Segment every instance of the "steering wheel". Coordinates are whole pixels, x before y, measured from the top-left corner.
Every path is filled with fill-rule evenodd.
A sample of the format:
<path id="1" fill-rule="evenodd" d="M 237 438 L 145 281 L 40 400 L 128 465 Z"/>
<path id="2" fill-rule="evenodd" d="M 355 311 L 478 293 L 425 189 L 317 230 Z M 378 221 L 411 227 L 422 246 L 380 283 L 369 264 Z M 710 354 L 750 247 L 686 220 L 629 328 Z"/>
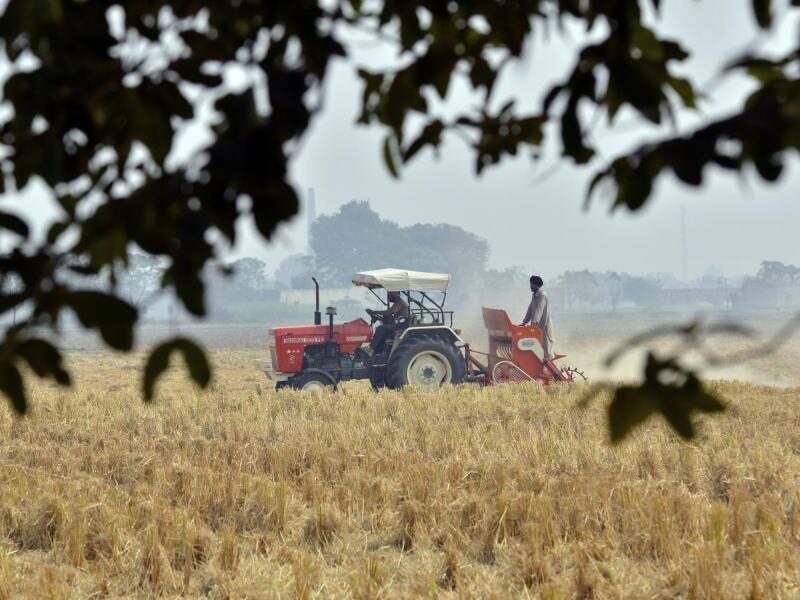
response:
<path id="1" fill-rule="evenodd" d="M 382 315 L 378 313 L 378 312 L 371 309 L 366 309 L 367 314 L 371 317 L 371 321 L 370 324 L 371 326 L 375 324 L 377 322 L 382 322 Z"/>

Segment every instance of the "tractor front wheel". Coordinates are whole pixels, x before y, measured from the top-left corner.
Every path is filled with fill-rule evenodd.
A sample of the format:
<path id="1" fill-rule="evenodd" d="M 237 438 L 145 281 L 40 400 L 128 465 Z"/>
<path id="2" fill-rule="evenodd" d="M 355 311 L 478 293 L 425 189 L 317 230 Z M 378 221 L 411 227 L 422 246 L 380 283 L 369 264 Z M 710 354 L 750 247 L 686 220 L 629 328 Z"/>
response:
<path id="1" fill-rule="evenodd" d="M 323 375 L 318 373 L 301 373 L 290 380 L 290 384 L 292 388 L 305 392 L 319 394 L 328 391 L 333 391 L 334 387 L 329 379 Z"/>
<path id="2" fill-rule="evenodd" d="M 445 338 L 425 335 L 419 335 L 402 342 L 400 346 L 392 353 L 386 368 L 386 382 L 388 387 L 394 389 L 409 385 L 420 389 L 435 390 L 443 385 L 461 383 L 466 375 L 466 367 L 464 359 L 457 348 Z"/>

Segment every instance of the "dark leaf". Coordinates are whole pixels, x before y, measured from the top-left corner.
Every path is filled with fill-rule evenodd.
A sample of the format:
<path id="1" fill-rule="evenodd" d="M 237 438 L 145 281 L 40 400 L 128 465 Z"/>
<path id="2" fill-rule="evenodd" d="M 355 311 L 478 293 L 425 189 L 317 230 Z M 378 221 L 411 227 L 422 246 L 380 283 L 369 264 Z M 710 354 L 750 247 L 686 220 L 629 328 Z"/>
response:
<path id="1" fill-rule="evenodd" d="M 192 379 L 200 386 L 204 388 L 210 383 L 211 375 L 210 367 L 205 354 L 199 346 L 187 338 L 176 338 L 160 344 L 152 350 L 145 366 L 143 386 L 145 400 L 150 401 L 154 398 L 156 384 L 158 379 L 169 366 L 172 353 L 177 351 L 182 354 Z"/>
<path id="2" fill-rule="evenodd" d="M 62 234 L 67 230 L 69 226 L 68 222 L 61 221 L 57 221 L 52 224 L 48 230 L 47 237 L 47 242 L 50 244 L 55 244 Z"/>
<path id="3" fill-rule="evenodd" d="M 19 292 L 21 293 L 0 294 L 0 314 L 2 314 L 9 310 L 19 307 L 27 298 L 26 294 Z"/>
<path id="4" fill-rule="evenodd" d="M 653 175 L 640 168 L 636 168 L 631 173 L 629 177 L 623 181 L 618 182 L 618 197 L 615 204 L 625 206 L 633 211 L 639 210 L 645 203 L 649 197 L 652 190 Z"/>
<path id="5" fill-rule="evenodd" d="M 174 70 L 183 80 L 210 88 L 214 88 L 222 85 L 222 75 L 210 74 L 203 71 L 203 60 L 193 56 L 188 58 L 182 59 L 171 63 L 170 68 Z"/>
<path id="6" fill-rule="evenodd" d="M 29 230 L 28 226 L 24 220 L 13 214 L 0 211 L 0 229 L 5 229 L 13 232 L 24 238 L 28 238 Z"/>
<path id="7" fill-rule="evenodd" d="M 98 269 L 93 266 L 89 264 L 70 264 L 67 268 L 72 272 L 82 276 L 90 276 L 98 274 Z"/>
<path id="8" fill-rule="evenodd" d="M 660 41 L 652 30 L 642 25 L 639 25 L 633 28 L 632 43 L 641 51 L 643 56 L 649 60 L 654 61 L 663 61 L 665 57 L 664 47 Z"/>
<path id="9" fill-rule="evenodd" d="M 612 442 L 617 443 L 626 437 L 634 427 L 643 422 L 655 412 L 656 408 L 652 398 L 641 387 L 629 386 L 622 386 L 616 390 L 608 410 L 609 423 Z"/>
<path id="10" fill-rule="evenodd" d="M 39 377 L 52 377 L 55 381 L 61 385 L 70 385 L 71 381 L 69 373 L 63 367 L 63 362 L 61 353 L 49 342 L 36 338 L 26 340 L 20 343 L 17 350 L 19 354 Z"/>
<path id="11" fill-rule="evenodd" d="M 440 98 L 446 98 L 450 83 L 452 72 L 453 74 L 452 65 L 444 62 L 437 65 L 438 68 L 434 70 L 434 77 L 430 78 Z"/>
<path id="12" fill-rule="evenodd" d="M 445 126 L 440 120 L 436 119 L 426 125 L 418 137 L 407 147 L 403 153 L 403 162 L 409 162 L 420 150 L 426 146 L 431 146 L 438 147 L 441 141 L 441 135 Z"/>
<path id="13" fill-rule="evenodd" d="M 497 73 L 483 56 L 478 55 L 474 58 L 470 73 L 470 79 L 472 84 L 476 89 L 482 87 L 488 92 L 492 90 L 497 77 Z"/>
<path id="14" fill-rule="evenodd" d="M 103 292 L 82 290 L 70 292 L 67 296 L 66 304 L 73 309 L 82 325 L 88 328 L 97 329 L 106 343 L 113 348 L 119 350 L 130 350 L 133 345 L 133 327 L 137 318 L 137 310 L 129 304 L 114 296 Z"/>
<path id="15" fill-rule="evenodd" d="M 170 284 L 175 287 L 176 293 L 183 304 L 191 313 L 197 316 L 205 316 L 205 310 L 204 286 L 199 274 L 196 270 L 174 264 L 165 271 L 163 278 L 163 282 L 166 286 Z"/>
<path id="16" fill-rule="evenodd" d="M 715 412 L 724 412 L 726 409 L 726 405 L 716 396 L 701 387 L 691 394 L 687 394 L 686 401 L 695 409 L 699 411 L 708 413 Z"/>
<path id="17" fill-rule="evenodd" d="M 541 144 L 543 140 L 543 127 L 547 122 L 547 118 L 543 116 L 525 118 L 518 120 L 515 124 L 520 129 L 520 140 L 535 146 Z M 512 132 L 514 127 L 512 124 Z"/>
<path id="18" fill-rule="evenodd" d="M 570 102 L 561 117 L 561 134 L 562 138 L 564 155 L 573 158 L 577 164 L 585 164 L 592 158 L 594 154 L 593 150 L 584 144 L 584 139 L 577 113 L 577 103 Z"/>
<path id="19" fill-rule="evenodd" d="M 277 226 L 282 222 L 297 214 L 299 207 L 299 201 L 293 187 L 283 182 L 261 189 L 259 194 L 254 195 L 252 210 L 256 225 L 260 233 L 267 239 L 271 238 Z"/>
<path id="20" fill-rule="evenodd" d="M 393 151 L 393 137 L 390 135 L 385 138 L 383 146 L 383 155 L 384 163 L 393 178 L 397 179 L 399 175 Z"/>
<path id="21" fill-rule="evenodd" d="M 551 88 L 546 95 L 543 101 L 543 113 L 547 114 L 549 111 L 552 105 L 559 96 L 567 87 L 563 85 L 556 85 Z"/>
<path id="22" fill-rule="evenodd" d="M 358 69 L 358 75 L 362 80 L 364 84 L 364 88 L 362 96 L 362 111 L 358 119 L 358 123 L 363 124 L 367 124 L 371 121 L 380 93 L 384 78 L 383 74 L 378 73 L 374 74 L 364 69 Z"/>
<path id="23" fill-rule="evenodd" d="M 22 378 L 18 370 L 14 365 L 6 364 L 0 368 L 0 389 L 8 398 L 15 412 L 23 416 L 27 411 L 27 401 Z"/>
<path id="24" fill-rule="evenodd" d="M 606 180 L 612 177 L 612 172 L 610 168 L 605 170 L 597 172 L 591 179 L 586 193 L 585 200 L 587 207 L 590 204 L 592 197 L 599 186 Z"/>
<path id="25" fill-rule="evenodd" d="M 772 23 L 772 0 L 752 0 L 752 5 L 755 17 L 758 24 L 762 29 L 766 29 L 770 27 Z"/>
<path id="26" fill-rule="evenodd" d="M 655 413 L 661 413 L 675 432 L 685 439 L 694 438 L 695 430 L 691 415 L 696 412 L 720 412 L 725 410 L 725 405 L 712 393 L 708 391 L 695 373 L 681 365 L 677 358 L 671 357 L 663 359 L 650 352 L 645 363 L 642 383 L 636 386 L 628 385 L 620 387 L 615 394 L 609 409 L 609 421 L 612 441 L 618 442 L 628 435 L 633 428 Z M 685 336 L 692 336 L 697 327 L 693 325 L 685 328 L 662 328 L 636 336 L 640 339 L 629 344 L 634 347 L 639 346 L 646 340 L 651 340 L 660 335 L 659 330 L 665 334 L 683 331 Z"/>
<path id="27" fill-rule="evenodd" d="M 669 60 L 683 61 L 689 57 L 689 53 L 678 43 L 666 40 L 661 40 L 661 44 L 663 49 L 665 58 Z"/>
<path id="28" fill-rule="evenodd" d="M 671 427 L 676 432 L 684 439 L 692 439 L 695 434 L 694 428 L 688 408 L 682 402 L 663 402 L 660 407 L 660 411 Z"/>
<path id="29" fill-rule="evenodd" d="M 774 182 L 778 180 L 783 170 L 783 166 L 778 157 L 773 155 L 760 154 L 754 157 L 754 163 L 759 174 L 762 178 L 769 182 Z"/>
<path id="30" fill-rule="evenodd" d="M 669 84 L 678 95 L 685 106 L 692 109 L 696 108 L 695 93 L 690 81 L 684 78 L 676 77 L 671 77 L 669 80 Z"/>

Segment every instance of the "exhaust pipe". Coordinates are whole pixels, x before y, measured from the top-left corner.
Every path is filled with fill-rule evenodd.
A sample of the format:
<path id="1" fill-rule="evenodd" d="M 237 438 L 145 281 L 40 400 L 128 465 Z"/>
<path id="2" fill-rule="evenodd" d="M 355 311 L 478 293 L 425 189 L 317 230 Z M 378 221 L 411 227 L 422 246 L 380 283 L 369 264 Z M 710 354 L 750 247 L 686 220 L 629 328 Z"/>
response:
<path id="1" fill-rule="evenodd" d="M 334 318 L 337 314 L 336 308 L 332 306 L 328 306 L 326 309 L 326 314 L 329 318 L 329 340 L 331 343 L 334 339 Z"/>
<path id="2" fill-rule="evenodd" d="M 314 277 L 311 278 L 315 285 L 315 297 L 316 301 L 315 304 L 314 321 L 314 325 L 321 325 L 322 321 L 321 319 L 320 304 L 320 291 L 318 280 Z"/>

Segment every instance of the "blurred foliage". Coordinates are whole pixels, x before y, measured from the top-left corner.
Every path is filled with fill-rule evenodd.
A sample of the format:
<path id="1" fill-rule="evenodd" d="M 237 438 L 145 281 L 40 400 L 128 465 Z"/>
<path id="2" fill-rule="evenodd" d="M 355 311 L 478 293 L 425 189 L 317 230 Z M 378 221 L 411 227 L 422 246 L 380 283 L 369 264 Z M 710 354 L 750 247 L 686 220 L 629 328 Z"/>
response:
<path id="1" fill-rule="evenodd" d="M 203 350 L 191 340 L 179 337 L 160 344 L 153 349 L 148 358 L 144 373 L 144 394 L 145 400 L 150 401 L 155 397 L 155 384 L 159 376 L 168 368 L 172 354 L 178 352 L 182 354 L 193 380 L 202 386 L 206 386 L 210 382 L 211 374 L 209 363 Z"/>
<path id="2" fill-rule="evenodd" d="M 131 251 L 139 251 L 164 261 L 160 287 L 173 289 L 189 313 L 205 315 L 203 267 L 215 258 L 222 242 L 235 243 L 237 221 L 248 214 L 267 240 L 278 224 L 297 213 L 298 197 L 287 176 L 289 162 L 324 98 L 324 82 L 332 59 L 348 56 L 347 36 L 356 29 L 394 46 L 397 58 L 383 69 L 358 69 L 364 92 L 359 122 L 380 127 L 386 132 L 382 150 L 387 169 L 395 175 L 424 149 L 438 147 L 446 134 L 457 133 L 473 147 L 476 173 L 526 149 L 536 154 L 548 131 L 557 132 L 565 157 L 583 165 L 596 154 L 587 119 L 592 112 L 614 119 L 625 108 L 656 125 L 670 119 L 678 107 L 695 108 L 697 97 L 691 82 L 676 73 L 688 54 L 678 41 L 660 38 L 643 13 L 659 10 L 662 0 L 548 0 L 445 2 L 430 0 L 239 1 L 165 0 L 132 3 L 68 0 L 10 0 L 0 18 L 0 36 L 11 67 L 1 93 L 8 110 L 0 123 L 0 193 L 13 194 L 36 180 L 49 188 L 62 211 L 43 240 L 32 240 L 28 223 L 12 211 L 0 210 L 0 226 L 12 249 L 0 259 L 0 277 L 21 283 L 1 286 L 1 314 L 26 308 L 0 342 L 0 387 L 20 413 L 27 408 L 19 365 L 25 362 L 37 375 L 68 383 L 57 348 L 34 333 L 41 327 L 58 328 L 61 315 L 70 311 L 115 349 L 130 350 L 138 312 L 117 288 L 115 273 L 129 265 Z M 735 115 L 703 125 L 689 134 L 656 141 L 615 160 L 594 179 L 592 190 L 605 181 L 613 189 L 614 205 L 636 210 L 647 202 L 655 179 L 668 170 L 690 185 L 699 185 L 708 165 L 738 171 L 751 163 L 767 182 L 778 179 L 785 151 L 800 148 L 800 85 L 796 75 L 800 57 L 797 49 L 780 58 L 746 54 L 731 63 L 729 70 L 748 74 L 758 86 Z M 536 34 L 568 23 L 582 24 L 600 40 L 582 47 L 569 74 L 545 96 L 539 111 L 521 114 L 514 99 L 495 99 L 496 83 Z M 455 79 L 463 79 L 481 98 L 476 107 L 450 119 L 435 113 L 436 99 L 446 99 Z M 204 106 L 213 110 L 210 140 L 183 158 L 176 151 L 176 138 L 188 124 L 196 123 Z M 144 387 L 149 391 L 170 348 L 182 350 L 199 384 L 206 382 L 199 353 L 187 350 L 184 340 L 150 358 Z M 109 277 L 110 289 L 81 289 L 64 272 Z M 752 0 L 754 20 L 764 30 L 771 28 L 774 14 L 770 0 Z M 244 75 L 236 87 L 222 85 L 233 68 Z"/>
<path id="3" fill-rule="evenodd" d="M 705 388 L 695 372 L 685 369 L 676 359 L 660 359 L 650 352 L 646 360 L 643 383 L 636 385 L 623 385 L 616 389 L 609 410 L 609 421 L 611 440 L 617 442 L 625 438 L 635 426 L 645 421 L 653 414 L 661 414 L 675 431 L 685 439 L 692 439 L 696 433 L 692 418 L 694 412 L 722 412 L 725 407 L 721 400 Z"/>

